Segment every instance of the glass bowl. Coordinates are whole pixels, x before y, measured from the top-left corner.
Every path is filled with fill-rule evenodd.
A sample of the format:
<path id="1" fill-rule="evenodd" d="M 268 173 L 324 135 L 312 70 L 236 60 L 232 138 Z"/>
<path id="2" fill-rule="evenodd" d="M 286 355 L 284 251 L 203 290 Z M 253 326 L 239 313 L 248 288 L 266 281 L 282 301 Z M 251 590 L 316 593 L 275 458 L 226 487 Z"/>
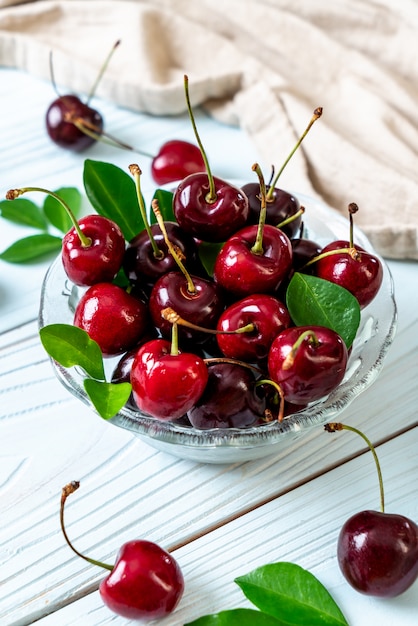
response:
<path id="1" fill-rule="evenodd" d="M 285 418 L 281 423 L 275 422 L 244 429 L 219 429 L 201 430 L 174 422 L 164 422 L 126 407 L 109 420 L 110 424 L 128 430 L 153 447 L 181 458 L 204 463 L 231 463 L 247 461 L 271 455 L 312 429 L 336 418 L 352 401 L 375 381 L 382 367 L 384 359 L 395 335 L 397 314 L 392 277 L 386 263 L 381 259 L 384 270 L 382 285 L 375 299 L 361 312 L 361 323 L 350 354 L 346 375 L 340 385 L 328 396 Z M 40 327 L 55 323 L 72 323 L 74 306 L 79 296 L 79 290 L 68 282 L 59 256 L 53 263 L 46 274 L 42 287 L 39 318 Z M 325 204 L 301 194 L 294 193 L 306 210 L 304 215 L 305 237 L 314 240 L 322 246 L 334 239 L 348 239 L 349 221 Z M 95 410 L 84 390 L 83 384 L 84 373 L 76 367 L 66 369 L 51 359 L 53 368 L 59 380 L 72 394 Z M 376 254 L 368 240 L 361 230 L 354 228 L 355 243 Z M 105 360 L 107 374 L 111 374 L 119 358 Z"/>

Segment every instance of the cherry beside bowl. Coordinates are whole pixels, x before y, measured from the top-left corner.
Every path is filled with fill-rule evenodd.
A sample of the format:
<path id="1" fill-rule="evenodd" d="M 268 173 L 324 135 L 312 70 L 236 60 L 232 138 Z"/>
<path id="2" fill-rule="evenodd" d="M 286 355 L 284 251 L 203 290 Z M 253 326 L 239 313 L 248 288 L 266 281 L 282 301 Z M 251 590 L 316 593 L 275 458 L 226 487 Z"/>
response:
<path id="1" fill-rule="evenodd" d="M 128 430 L 153 447 L 181 458 L 207 463 L 236 463 L 264 457 L 275 453 L 312 429 L 336 418 L 358 395 L 362 393 L 376 380 L 395 334 L 397 314 L 392 277 L 386 264 L 382 259 L 384 274 L 382 285 L 376 298 L 362 311 L 361 322 L 350 356 L 347 370 L 344 380 L 330 395 L 289 416 L 281 423 L 275 422 L 246 429 L 222 429 L 200 430 L 173 422 L 163 422 L 126 407 L 110 420 L 111 424 Z M 78 297 L 77 290 L 68 280 L 65 275 L 60 256 L 52 264 L 45 277 L 42 289 L 39 316 L 39 327 L 55 323 L 73 323 L 74 300 Z M 321 202 L 299 194 L 295 194 L 306 209 L 304 216 L 305 231 L 304 236 L 324 245 L 335 239 L 346 239 L 349 231 L 348 220 Z M 83 388 L 83 372 L 75 367 L 67 369 L 51 360 L 55 373 L 62 384 L 76 397 L 94 409 Z M 355 227 L 355 243 L 376 254 L 366 236 Z M 117 359 L 105 359 L 109 374 L 114 370 Z"/>

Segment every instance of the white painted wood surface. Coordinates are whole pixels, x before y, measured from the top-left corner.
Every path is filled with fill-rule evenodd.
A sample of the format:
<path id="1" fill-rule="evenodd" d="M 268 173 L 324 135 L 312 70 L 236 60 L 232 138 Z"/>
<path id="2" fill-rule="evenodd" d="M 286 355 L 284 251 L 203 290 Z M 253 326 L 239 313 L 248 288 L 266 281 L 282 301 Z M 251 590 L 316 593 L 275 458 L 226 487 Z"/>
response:
<path id="1" fill-rule="evenodd" d="M 353 626 L 374 623 L 384 626 L 417 624 L 418 584 L 398 600 L 382 601 L 359 596 L 342 580 L 335 558 L 335 537 L 344 519 L 359 509 L 378 507 L 378 492 L 371 454 L 357 455 L 366 449 L 361 439 L 351 434 L 327 435 L 321 428 L 297 440 L 276 457 L 232 466 L 199 465 L 158 452 L 129 434 L 103 422 L 64 390 L 54 375 L 38 337 L 36 321 L 41 284 L 48 262 L 21 267 L 0 263 L 0 623 L 9 626 L 29 624 L 38 619 L 42 625 L 130 623 L 110 613 L 101 604 L 96 588 L 104 573 L 74 556 L 63 541 L 58 516 L 61 487 L 72 479 L 81 480 L 81 489 L 67 502 L 67 528 L 79 549 L 110 563 L 123 541 L 143 536 L 175 550 L 186 576 L 186 593 L 177 612 L 161 623 L 177 626 L 199 615 L 246 603 L 233 582 L 234 577 L 268 561 L 286 559 L 308 567 L 325 582 Z M 379 447 L 387 494 L 387 509 L 403 513 L 418 521 L 417 376 L 418 320 L 417 263 L 390 261 L 399 312 L 398 332 L 378 380 L 343 413 L 343 421 L 362 428 Z M 61 151 L 49 142 L 43 126 L 44 113 L 53 96 L 51 86 L 19 72 L 0 68 L 0 197 L 10 188 L 34 184 L 52 189 L 72 185 L 82 188 L 82 168 L 85 157 Z M 153 152 L 169 137 L 193 139 L 188 118 L 154 119 L 98 102 L 110 133 Z M 199 128 L 216 174 L 239 180 L 258 158 L 242 131 L 222 126 L 199 113 Z M 102 145 L 90 149 L 89 158 L 112 162 L 124 168 L 141 157 Z M 0 220 L 0 250 L 27 232 Z M 144 165 L 144 192 L 154 187 Z"/>

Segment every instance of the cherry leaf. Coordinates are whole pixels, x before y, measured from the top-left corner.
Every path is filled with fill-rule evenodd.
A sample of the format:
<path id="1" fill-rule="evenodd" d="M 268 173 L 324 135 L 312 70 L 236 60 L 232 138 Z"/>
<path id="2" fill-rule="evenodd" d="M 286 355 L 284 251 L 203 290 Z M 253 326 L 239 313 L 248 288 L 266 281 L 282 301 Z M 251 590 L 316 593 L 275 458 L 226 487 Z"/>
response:
<path id="1" fill-rule="evenodd" d="M 68 368 L 74 366 L 80 366 L 90 377 L 100 380 L 105 380 L 105 377 L 102 353 L 98 344 L 90 338 L 87 332 L 82 329 L 70 324 L 51 324 L 40 329 L 39 333 L 42 344 L 47 353 L 56 361 L 64 367 Z"/>
<path id="2" fill-rule="evenodd" d="M 86 193 L 89 200 L 96 211 L 100 214 L 116 222 L 123 232 L 125 239 L 129 241 L 145 228 L 139 209 L 135 184 L 133 178 L 118 167 L 112 164 L 87 159 L 84 164 L 83 180 Z"/>
<path id="3" fill-rule="evenodd" d="M 0 202 L 0 215 L 5 219 L 14 223 L 39 229 L 40 230 L 46 230 L 47 226 L 46 220 L 40 208 L 33 201 L 23 198 L 18 198 L 14 200 L 5 200 Z"/>
<path id="4" fill-rule="evenodd" d="M 288 626 L 288 623 L 279 620 L 272 616 L 257 610 L 244 608 L 239 608 L 237 609 L 227 610 L 216 614 L 204 616 L 186 624 L 185 626 Z"/>
<path id="5" fill-rule="evenodd" d="M 213 271 L 217 255 L 223 247 L 224 243 L 212 243 L 203 241 L 199 243 L 198 254 L 204 268 L 209 276 L 212 277 L 213 275 Z"/>
<path id="6" fill-rule="evenodd" d="M 132 388 L 130 383 L 127 382 L 115 384 L 88 378 L 84 380 L 84 387 L 86 392 L 97 411 L 102 418 L 107 420 L 117 414 L 120 409 L 124 406 L 129 398 Z"/>
<path id="7" fill-rule="evenodd" d="M 157 189 L 154 193 L 153 200 L 156 199 L 158 203 L 159 209 L 164 220 L 165 221 L 177 222 L 174 214 L 173 209 L 173 196 L 174 194 L 170 191 L 162 189 Z M 157 222 L 154 212 L 151 207 L 150 216 L 150 223 L 152 224 Z"/>
<path id="8" fill-rule="evenodd" d="M 48 255 L 60 251 L 62 246 L 62 242 L 61 238 L 47 233 L 41 233 L 39 234 L 31 235 L 18 240 L 12 244 L 0 254 L 0 259 L 10 263 L 23 263 L 37 259 Z"/>
<path id="9" fill-rule="evenodd" d="M 67 212 L 61 204 L 52 196 L 48 195 L 44 201 L 43 208 L 44 213 L 49 223 L 62 232 L 65 233 L 72 227 L 72 222 Z M 80 212 L 82 196 L 78 189 L 73 187 L 64 187 L 55 191 L 56 194 L 66 202 L 71 209 L 76 218 Z"/>
<path id="10" fill-rule="evenodd" d="M 318 325 L 330 328 L 339 334 L 349 349 L 355 337 L 360 323 L 360 305 L 354 295 L 344 288 L 327 280 L 313 276 L 296 272 L 293 276 L 287 288 L 286 295 L 286 304 L 293 322 L 298 326 L 311 325 Z"/>
<path id="11" fill-rule="evenodd" d="M 249 600 L 262 611 L 282 620 L 290 626 L 344 626 L 348 626 L 346 619 L 328 591 L 312 573 L 295 564 L 286 562 L 279 562 L 266 565 L 258 568 L 246 575 L 238 577 L 235 581 Z"/>

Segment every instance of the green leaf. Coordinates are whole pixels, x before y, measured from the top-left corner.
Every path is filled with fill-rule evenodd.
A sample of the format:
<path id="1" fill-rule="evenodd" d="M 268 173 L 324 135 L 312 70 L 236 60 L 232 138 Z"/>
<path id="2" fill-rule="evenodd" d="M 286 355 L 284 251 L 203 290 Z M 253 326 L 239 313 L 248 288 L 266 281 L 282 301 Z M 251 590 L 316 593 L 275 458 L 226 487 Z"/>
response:
<path id="1" fill-rule="evenodd" d="M 68 232 L 73 224 L 67 212 L 61 204 L 53 197 L 48 195 L 44 202 L 43 208 L 45 216 L 52 225 L 59 230 L 64 233 Z M 75 217 L 76 217 L 80 214 L 82 196 L 78 189 L 71 187 L 63 187 L 55 191 L 56 194 L 63 199 L 65 203 L 69 206 Z"/>
<path id="2" fill-rule="evenodd" d="M 152 200 L 156 199 L 158 201 L 159 209 L 163 217 L 164 221 L 170 221 L 175 222 L 177 221 L 173 210 L 173 193 L 167 190 L 161 189 L 157 189 L 155 192 Z M 150 214 L 150 224 L 156 223 L 155 215 L 151 207 Z"/>
<path id="3" fill-rule="evenodd" d="M 23 198 L 18 198 L 14 200 L 5 200 L 0 202 L 0 215 L 7 220 L 17 224 L 35 228 L 46 231 L 47 223 L 41 210 L 33 201 Z"/>
<path id="4" fill-rule="evenodd" d="M 298 326 L 311 325 L 318 325 L 330 328 L 339 334 L 346 343 L 347 349 L 351 346 L 359 327 L 361 314 L 358 300 L 346 289 L 329 281 L 313 276 L 296 272 L 293 276 L 288 286 L 286 294 L 286 304 L 293 322 Z"/>
<path id="5" fill-rule="evenodd" d="M 134 180 L 120 168 L 112 164 L 87 159 L 84 164 L 83 180 L 86 193 L 89 200 L 96 211 L 100 214 L 116 222 L 122 230 L 126 240 L 130 241 L 133 237 L 144 229 L 144 224 L 140 213 Z"/>
<path id="6" fill-rule="evenodd" d="M 100 381 L 87 378 L 83 381 L 86 392 L 100 416 L 106 420 L 116 415 L 121 408 L 125 405 L 130 395 L 132 388 L 130 382 L 120 383 L 109 383 L 104 381 Z"/>
<path id="7" fill-rule="evenodd" d="M 241 608 L 228 610 L 216 614 L 204 616 L 186 624 L 185 626 L 288 626 L 288 624 L 268 614 L 253 609 Z"/>
<path id="8" fill-rule="evenodd" d="M 12 263 L 23 263 L 37 259 L 52 253 L 55 253 L 61 250 L 62 244 L 61 238 L 45 233 L 28 236 L 18 240 L 0 254 L 0 259 Z"/>
<path id="9" fill-rule="evenodd" d="M 90 338 L 87 332 L 82 329 L 70 324 L 51 324 L 40 329 L 39 333 L 42 344 L 47 353 L 56 361 L 64 367 L 80 366 L 87 374 L 96 379 L 105 380 L 105 377 L 102 353 L 98 344 Z"/>
<path id="10" fill-rule="evenodd" d="M 213 275 L 213 271 L 217 255 L 223 247 L 224 243 L 212 243 L 203 241 L 199 243 L 198 250 L 198 254 L 204 268 L 209 276 L 212 277 Z"/>
<path id="11" fill-rule="evenodd" d="M 327 590 L 314 575 L 296 564 L 283 562 L 264 565 L 235 580 L 249 600 L 262 611 L 282 620 L 290 626 L 348 626 L 346 619 Z"/>

